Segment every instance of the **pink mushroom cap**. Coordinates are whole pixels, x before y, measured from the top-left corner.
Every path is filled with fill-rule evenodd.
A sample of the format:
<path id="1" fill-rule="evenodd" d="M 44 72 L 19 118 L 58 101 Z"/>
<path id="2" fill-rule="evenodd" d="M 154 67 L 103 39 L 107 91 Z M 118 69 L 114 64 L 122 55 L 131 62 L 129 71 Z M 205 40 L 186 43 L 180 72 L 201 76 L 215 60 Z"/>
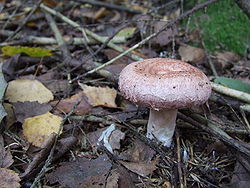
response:
<path id="1" fill-rule="evenodd" d="M 189 64 L 179 60 L 163 58 L 152 58 L 139 61 L 130 64 L 125 67 L 120 74 L 119 81 L 119 89 L 121 93 L 125 98 L 138 105 L 151 108 L 156 110 L 167 109 L 172 109 L 187 108 L 205 103 L 208 99 L 211 93 L 211 87 L 210 82 L 206 75 L 199 69 Z"/>

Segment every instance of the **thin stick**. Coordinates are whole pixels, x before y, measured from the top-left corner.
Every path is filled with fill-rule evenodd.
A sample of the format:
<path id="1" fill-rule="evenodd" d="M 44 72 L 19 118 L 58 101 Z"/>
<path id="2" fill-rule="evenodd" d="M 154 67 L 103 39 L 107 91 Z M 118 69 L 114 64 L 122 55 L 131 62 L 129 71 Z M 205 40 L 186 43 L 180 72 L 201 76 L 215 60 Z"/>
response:
<path id="1" fill-rule="evenodd" d="M 30 12 L 24 20 L 14 32 L 13 34 L 6 39 L 6 41 L 8 41 L 18 33 L 24 26 L 28 21 L 32 14 L 36 11 L 39 6 L 41 2 L 41 0 L 39 0 L 35 6 L 34 4 L 34 6 Z"/>
<path id="2" fill-rule="evenodd" d="M 57 40 L 55 38 L 49 37 L 41 37 L 30 35 L 16 34 L 13 38 L 17 40 L 21 39 L 20 43 L 26 43 L 26 42 L 34 44 L 49 45 L 57 44 Z M 68 44 L 76 45 L 80 45 L 84 44 L 84 39 L 79 37 L 71 38 L 66 36 L 62 38 Z M 124 37 L 115 36 L 115 37 L 111 39 L 111 42 L 114 43 L 122 43 L 126 42 L 126 38 Z M 14 32 L 9 30 L 0 30 L 0 36 L 8 37 L 14 34 Z M 85 42 L 90 45 L 99 43 L 99 42 L 91 38 L 90 37 L 88 41 Z M 13 42 L 3 42 L 5 43 L 1 43 L 0 46 L 4 46 L 13 44 Z M 101 36 L 105 41 L 109 39 L 111 37 Z"/>
<path id="3" fill-rule="evenodd" d="M 214 2 L 219 1 L 217 0 L 209 0 L 211 1 L 206 1 L 205 3 L 197 5 L 190 10 L 186 12 L 178 17 L 174 19 L 165 25 L 157 32 L 152 34 L 140 42 L 136 44 L 130 48 L 114 58 L 98 67 L 90 71 L 89 71 L 82 75 L 80 75 L 72 80 L 71 82 L 77 81 L 79 79 L 85 76 L 93 73 L 111 64 L 123 56 L 131 52 L 140 46 L 144 44 L 148 41 L 156 36 L 160 33 L 168 28 L 172 27 L 175 23 L 190 15 L 194 12 L 203 8 Z"/>
<path id="4" fill-rule="evenodd" d="M 250 94 L 240 91 L 226 87 L 222 86 L 223 85 L 217 84 L 212 82 L 211 85 L 212 85 L 212 89 L 215 91 L 228 96 L 233 97 L 240 100 L 245 102 L 250 103 Z"/>
<path id="5" fill-rule="evenodd" d="M 181 156 L 180 145 L 180 141 L 179 134 L 178 130 L 176 130 L 175 135 L 176 135 L 177 151 L 177 167 L 178 171 L 180 188 L 184 188 L 182 171 L 181 164 Z"/>
<path id="6" fill-rule="evenodd" d="M 102 43 L 105 43 L 105 39 L 104 41 L 103 38 L 89 30 L 82 27 L 77 23 L 68 18 L 60 13 L 48 7 L 43 4 L 41 4 L 40 7 L 41 8 L 47 12 L 55 16 L 56 16 L 61 19 L 65 22 L 72 26 L 81 31 L 85 31 L 87 35 L 88 35 L 94 39 Z M 106 45 L 109 47 L 121 53 L 125 51 L 124 49 L 118 46 L 111 42 L 110 42 Z M 134 54 L 130 54 L 130 56 L 132 59 L 137 61 L 142 59 L 142 58 Z"/>
<path id="7" fill-rule="evenodd" d="M 137 10 L 129 8 L 122 6 L 117 5 L 103 2 L 99 1 L 91 0 L 76 0 L 76 2 L 85 3 L 93 5 L 107 8 L 114 9 L 121 11 L 124 11 L 134 13 L 141 13 L 141 11 L 139 10 Z"/>

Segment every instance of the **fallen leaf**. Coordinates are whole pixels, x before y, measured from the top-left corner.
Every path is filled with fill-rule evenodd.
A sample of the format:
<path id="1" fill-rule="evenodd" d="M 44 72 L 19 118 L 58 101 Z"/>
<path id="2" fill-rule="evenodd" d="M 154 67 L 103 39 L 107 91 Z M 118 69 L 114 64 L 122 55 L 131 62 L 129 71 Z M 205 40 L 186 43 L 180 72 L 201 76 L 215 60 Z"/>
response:
<path id="1" fill-rule="evenodd" d="M 113 108 L 116 108 L 117 106 L 115 102 L 116 97 L 117 93 L 118 92 L 114 89 L 113 89 L 106 87 L 105 88 L 101 87 L 95 87 L 89 86 L 82 84 L 81 85 L 81 86 L 85 95 L 87 96 L 89 103 L 93 106 L 101 106 Z"/>
<path id="2" fill-rule="evenodd" d="M 9 82 L 5 95 L 5 98 L 11 102 L 23 102 L 27 101 L 34 102 L 36 101 L 40 103 L 46 103 L 48 102 L 54 98 L 52 92 L 45 87 L 42 83 L 36 80 L 24 79 L 19 79 Z"/>
<path id="3" fill-rule="evenodd" d="M 205 53 L 203 49 L 194 47 L 187 45 L 183 45 L 179 47 L 178 51 L 181 57 L 181 60 L 184 61 L 194 63 L 202 63 L 205 57 Z"/>
<path id="4" fill-rule="evenodd" d="M 55 101 L 51 102 L 52 105 L 56 105 L 56 108 L 59 110 L 64 112 L 65 113 L 69 113 L 78 102 L 80 101 L 80 102 L 76 108 L 75 107 L 74 113 L 78 115 L 82 115 L 87 113 L 91 111 L 92 108 L 88 101 L 87 97 L 85 96 L 83 92 L 80 92 L 74 95 L 69 98 L 64 99 L 60 101 Z"/>
<path id="5" fill-rule="evenodd" d="M 29 118 L 27 118 L 24 120 L 23 127 L 23 133 L 27 140 L 37 147 L 40 147 L 45 140 L 51 135 L 49 134 L 55 133 L 60 134 L 59 132 L 60 128 L 63 118 L 60 117 L 52 114 L 49 112 L 47 112 L 47 113 Z"/>
<path id="6" fill-rule="evenodd" d="M 141 176 L 146 177 L 151 174 L 153 173 L 153 171 L 157 169 L 156 164 L 158 164 L 158 158 L 152 161 L 144 162 L 146 161 L 138 162 L 128 162 L 119 160 L 119 162 L 123 165 L 128 169 L 133 172 Z"/>
<path id="7" fill-rule="evenodd" d="M 0 134 L 0 168 L 6 168 L 10 167 L 13 163 L 14 161 L 10 152 L 10 151 L 5 149 L 4 144 L 3 138 Z"/>
<path id="8" fill-rule="evenodd" d="M 134 34 L 136 30 L 136 28 L 134 27 L 127 27 L 123 29 L 118 32 L 116 36 L 123 37 L 127 38 L 125 39 L 131 38 Z"/>
<path id="9" fill-rule="evenodd" d="M 106 182 L 107 176 L 112 166 L 107 155 L 105 154 L 104 154 L 93 160 L 91 160 L 87 158 L 78 158 L 74 161 L 61 163 L 59 167 L 53 172 L 49 174 L 48 179 L 51 184 L 58 182 L 64 187 L 72 188 L 87 187 L 95 188 L 96 187 L 104 187 Z"/>
<path id="10" fill-rule="evenodd" d="M 37 47 L 33 47 L 19 46 L 4 46 L 2 49 L 3 54 L 8 56 L 12 56 L 19 53 L 24 53 L 32 57 L 43 57 L 52 55 L 52 50 L 50 49 L 41 48 Z"/>
<path id="11" fill-rule="evenodd" d="M 240 60 L 240 56 L 232 52 L 225 52 L 221 53 L 217 52 L 216 54 L 216 58 L 217 58 L 219 62 L 226 62 L 235 63 Z"/>
<path id="12" fill-rule="evenodd" d="M 49 154 L 52 146 L 53 146 L 54 143 L 56 138 L 56 134 L 55 133 L 51 133 L 42 144 L 41 146 L 41 150 L 40 151 L 36 153 L 31 162 L 30 162 L 25 170 L 25 172 L 21 174 L 21 178 L 27 178 L 27 177 L 33 170 L 38 171 L 36 170 L 41 169 Z"/>
<path id="13" fill-rule="evenodd" d="M 25 101 L 27 102 L 17 102 L 13 103 L 14 109 L 14 113 L 17 121 L 18 121 L 22 123 L 24 122 L 24 119 L 31 117 L 32 117 L 44 114 L 51 110 L 53 108 L 48 104 L 41 104 L 37 102 L 31 102 Z"/>
<path id="14" fill-rule="evenodd" d="M 250 181 L 250 175 L 246 168 L 240 163 L 242 162 L 237 161 L 235 167 L 231 181 L 229 186 L 227 187 L 230 188 L 245 188 L 249 187 Z M 249 165 L 249 162 L 248 163 Z"/>
<path id="15" fill-rule="evenodd" d="M 171 41 L 172 43 L 173 37 L 174 39 L 177 34 L 178 36 L 178 31 L 176 26 L 174 26 L 172 27 L 167 29 L 158 34 L 155 38 L 152 39 L 152 43 L 153 42 L 161 46 L 165 46 L 169 44 Z M 161 21 L 157 21 L 159 22 L 155 22 L 154 27 L 154 32 L 158 32 L 161 28 L 167 24 L 167 22 Z"/>
<path id="16" fill-rule="evenodd" d="M 105 188 L 118 188 L 118 182 L 120 175 L 117 171 L 118 170 L 115 169 L 111 170 L 111 171 L 107 179 L 107 182 Z"/>
<path id="17" fill-rule="evenodd" d="M 240 91 L 245 92 L 250 94 L 250 84 L 242 82 L 243 81 L 231 78 L 221 77 L 216 77 L 216 80 L 215 78 L 214 82 L 222 85 L 226 87 L 234 89 Z"/>
<path id="18" fill-rule="evenodd" d="M 0 187 L 3 188 L 19 188 L 20 186 L 19 181 L 20 183 L 20 179 L 17 173 L 12 170 L 7 169 L 3 168 L 0 168 Z"/>
<path id="19" fill-rule="evenodd" d="M 132 147 L 129 149 L 120 154 L 119 157 L 120 159 L 133 162 L 148 161 L 149 161 L 153 158 L 156 153 L 155 151 L 145 144 L 139 140 L 137 139 L 134 143 Z"/>

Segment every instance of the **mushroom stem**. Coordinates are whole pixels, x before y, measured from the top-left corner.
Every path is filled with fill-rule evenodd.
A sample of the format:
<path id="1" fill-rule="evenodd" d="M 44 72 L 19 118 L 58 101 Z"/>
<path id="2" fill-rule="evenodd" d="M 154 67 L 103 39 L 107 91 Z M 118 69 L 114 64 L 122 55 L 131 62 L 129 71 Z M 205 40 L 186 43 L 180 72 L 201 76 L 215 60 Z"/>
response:
<path id="1" fill-rule="evenodd" d="M 156 111 L 158 110 L 150 109 L 149 122 L 148 120 L 147 131 L 147 137 L 150 139 L 156 138 L 156 139 L 164 144 L 164 146 L 170 147 L 176 124 L 177 111 L 179 110 L 175 109 L 167 109 Z"/>

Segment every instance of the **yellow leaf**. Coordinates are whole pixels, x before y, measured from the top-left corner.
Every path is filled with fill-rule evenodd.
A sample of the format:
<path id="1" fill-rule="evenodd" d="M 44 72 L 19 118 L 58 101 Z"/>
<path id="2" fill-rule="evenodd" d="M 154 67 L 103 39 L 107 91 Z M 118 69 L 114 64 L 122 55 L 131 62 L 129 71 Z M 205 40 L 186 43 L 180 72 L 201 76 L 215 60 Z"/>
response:
<path id="1" fill-rule="evenodd" d="M 94 87 L 85 85 L 81 85 L 82 88 L 89 101 L 89 103 L 93 106 L 103 106 L 107 107 L 116 108 L 117 106 L 115 102 L 116 94 L 117 96 L 117 91 L 114 89 L 113 89 L 106 87 L 105 88 L 99 87 Z"/>
<path id="2" fill-rule="evenodd" d="M 18 80 L 14 80 L 8 83 L 8 86 L 5 94 L 5 98 L 9 100 L 11 102 L 23 102 L 28 101 L 33 102 L 37 101 L 40 103 L 46 103 L 53 99 L 54 98 L 52 92 L 45 87 L 42 83 L 36 80 L 24 79 L 16 79 Z"/>
<path id="3" fill-rule="evenodd" d="M 52 55 L 52 50 L 50 49 L 41 48 L 37 47 L 33 47 L 17 46 L 6 46 L 2 48 L 2 52 L 3 54 L 8 56 L 12 56 L 19 53 L 24 53 L 32 57 L 43 57 Z"/>
<path id="4" fill-rule="evenodd" d="M 131 38 L 134 34 L 136 30 L 136 28 L 134 27 L 129 27 L 125 28 L 118 32 L 118 34 L 116 36 L 122 37 L 120 36 L 127 38 Z"/>
<path id="5" fill-rule="evenodd" d="M 60 130 L 60 126 L 62 122 L 63 118 L 60 117 L 52 114 L 53 113 L 48 112 L 47 113 L 29 118 L 27 118 L 24 120 L 23 127 L 23 133 L 27 140 L 37 147 L 40 147 L 45 140 L 50 136 L 50 134 L 54 133 L 58 134 Z"/>

